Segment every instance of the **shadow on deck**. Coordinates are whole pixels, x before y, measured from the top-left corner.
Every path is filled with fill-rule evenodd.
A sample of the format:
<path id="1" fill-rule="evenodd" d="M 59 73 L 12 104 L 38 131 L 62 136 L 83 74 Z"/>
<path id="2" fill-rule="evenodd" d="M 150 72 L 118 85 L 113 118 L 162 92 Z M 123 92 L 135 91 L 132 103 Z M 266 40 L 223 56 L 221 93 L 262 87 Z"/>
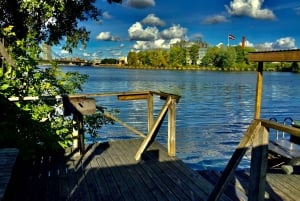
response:
<path id="1" fill-rule="evenodd" d="M 44 157 L 32 164 L 23 164 L 17 163 L 13 176 L 4 200 L 18 201 L 53 200 L 139 200 L 207 200 L 209 194 L 220 177 L 221 173 L 213 171 L 205 171 L 197 172 L 190 169 L 181 161 L 175 157 L 168 157 L 166 149 L 155 141 L 143 155 L 141 161 L 137 161 L 133 158 L 142 140 L 130 140 L 116 141 L 104 143 L 99 143 L 89 146 L 87 152 L 83 157 L 65 154 L 65 157 Z M 295 200 L 300 194 L 289 195 L 293 189 L 299 191 L 299 185 L 296 185 L 300 179 L 300 175 L 284 175 L 289 177 L 284 185 L 288 186 L 289 190 L 283 194 L 281 178 L 277 177 L 282 174 L 273 173 L 267 176 L 268 185 L 267 186 L 267 200 Z M 247 172 L 236 172 L 235 177 L 226 188 L 225 193 L 221 196 L 221 200 L 247 200 L 246 192 L 248 179 L 249 176 Z M 275 182 L 275 185 L 269 183 L 269 181 Z"/>

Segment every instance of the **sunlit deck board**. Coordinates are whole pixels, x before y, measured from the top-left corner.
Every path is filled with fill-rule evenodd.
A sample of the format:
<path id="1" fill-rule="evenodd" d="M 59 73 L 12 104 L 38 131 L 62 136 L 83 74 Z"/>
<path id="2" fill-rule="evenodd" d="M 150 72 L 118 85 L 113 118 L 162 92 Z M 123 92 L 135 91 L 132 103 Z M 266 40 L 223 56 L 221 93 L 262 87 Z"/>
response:
<path id="1" fill-rule="evenodd" d="M 79 156 L 61 159 L 53 159 L 44 158 L 43 164 L 35 163 L 32 167 L 26 168 L 22 167 L 14 178 L 13 186 L 10 189 L 9 200 L 15 201 L 24 200 L 32 201 L 39 200 L 81 200 L 85 201 L 102 200 L 144 200 L 148 201 L 157 200 L 167 201 L 172 200 L 206 200 L 220 176 L 220 172 L 207 170 L 199 172 L 192 170 L 175 157 L 168 157 L 166 149 L 161 145 L 155 142 L 148 148 L 141 161 L 135 161 L 134 156 L 138 148 L 142 141 L 137 139 L 116 141 L 104 143 L 98 143 L 90 147 L 87 153 L 81 159 Z M 296 200 L 295 196 L 299 197 L 300 175 L 286 175 L 285 174 L 267 174 L 267 187 L 266 189 L 272 200 Z M 235 177 L 230 183 L 221 197 L 221 200 L 247 200 L 246 189 L 249 176 L 248 172 L 236 172 Z"/>
<path id="2" fill-rule="evenodd" d="M 297 201 L 300 197 L 300 175 L 298 174 L 287 175 L 274 173 L 269 173 L 267 176 L 267 182 L 270 194 L 274 197 L 274 200 L 293 200 Z"/>
<path id="3" fill-rule="evenodd" d="M 290 140 L 271 140 L 269 143 L 269 150 L 274 153 L 278 154 L 282 156 L 290 159 L 298 157 L 300 157 L 300 145 L 297 144 L 289 141 Z"/>

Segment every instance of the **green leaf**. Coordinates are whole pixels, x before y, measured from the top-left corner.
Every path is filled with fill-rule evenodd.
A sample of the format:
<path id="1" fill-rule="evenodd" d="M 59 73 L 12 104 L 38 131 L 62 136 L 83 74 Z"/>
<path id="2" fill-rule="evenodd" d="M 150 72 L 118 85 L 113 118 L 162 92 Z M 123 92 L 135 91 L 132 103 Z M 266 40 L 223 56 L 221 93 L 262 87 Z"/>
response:
<path id="1" fill-rule="evenodd" d="M 2 85 L 1 86 L 1 90 L 5 90 L 9 88 L 11 86 L 8 84 L 4 84 Z"/>

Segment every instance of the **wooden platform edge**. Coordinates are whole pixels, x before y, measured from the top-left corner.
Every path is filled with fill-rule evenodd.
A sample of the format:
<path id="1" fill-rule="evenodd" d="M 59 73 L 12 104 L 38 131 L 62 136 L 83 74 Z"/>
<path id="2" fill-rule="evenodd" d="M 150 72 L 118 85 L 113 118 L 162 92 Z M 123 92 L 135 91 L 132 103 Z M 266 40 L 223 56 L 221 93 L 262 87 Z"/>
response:
<path id="1" fill-rule="evenodd" d="M 17 148 L 1 148 L 0 151 L 0 200 L 2 200 L 4 198 L 6 190 L 10 180 L 13 170 L 15 164 L 19 151 Z"/>

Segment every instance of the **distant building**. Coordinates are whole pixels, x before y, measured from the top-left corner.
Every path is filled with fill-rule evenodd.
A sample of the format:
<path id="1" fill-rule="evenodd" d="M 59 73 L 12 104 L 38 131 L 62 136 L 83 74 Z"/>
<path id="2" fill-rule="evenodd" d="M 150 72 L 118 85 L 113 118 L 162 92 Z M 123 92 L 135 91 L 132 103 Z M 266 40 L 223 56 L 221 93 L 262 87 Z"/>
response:
<path id="1" fill-rule="evenodd" d="M 197 63 L 198 65 L 202 63 L 202 60 L 205 55 L 206 55 L 207 51 L 207 47 L 200 47 L 199 50 L 199 57 L 197 61 Z"/>
<path id="2" fill-rule="evenodd" d="M 119 60 L 119 65 L 127 64 L 128 62 L 127 61 L 127 57 L 120 57 Z"/>
<path id="3" fill-rule="evenodd" d="M 199 46 L 199 53 L 197 61 L 197 65 L 200 65 L 202 63 L 202 59 L 206 54 L 208 46 L 208 44 L 207 43 L 202 41 L 203 40 L 198 40 L 196 41 L 181 41 L 174 44 L 171 46 L 178 46 L 182 47 L 186 49 L 192 46 L 193 45 L 195 45 Z M 192 63 L 191 59 L 189 55 L 188 54 L 186 60 L 188 64 L 190 64 Z"/>
<path id="4" fill-rule="evenodd" d="M 45 43 L 43 43 L 42 46 L 42 59 L 45 60 L 51 61 L 52 59 L 52 51 L 51 46 Z"/>

